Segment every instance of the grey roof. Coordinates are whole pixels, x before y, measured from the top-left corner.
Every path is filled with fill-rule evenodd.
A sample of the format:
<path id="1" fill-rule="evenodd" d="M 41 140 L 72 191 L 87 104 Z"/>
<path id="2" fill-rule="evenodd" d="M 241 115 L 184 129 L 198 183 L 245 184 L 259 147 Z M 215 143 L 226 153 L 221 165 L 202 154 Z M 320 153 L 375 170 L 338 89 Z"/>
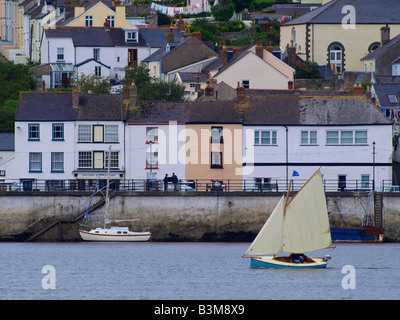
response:
<path id="1" fill-rule="evenodd" d="M 144 40 L 147 45 L 152 48 L 160 48 L 166 44 L 167 40 L 167 33 L 171 29 L 167 28 L 145 28 L 139 27 L 139 34 Z M 173 29 L 174 37 L 175 41 L 179 41 L 183 36 L 183 33 L 178 29 Z"/>
<path id="2" fill-rule="evenodd" d="M 125 42 L 125 37 L 123 28 L 111 28 L 107 32 L 104 27 L 57 27 L 55 28 L 50 28 L 45 31 L 48 38 L 54 37 L 59 38 L 71 38 L 75 46 L 85 47 L 86 46 L 92 47 L 94 46 L 103 47 L 126 46 L 133 47 L 142 46 L 146 46 L 146 41 L 139 35 L 139 42 L 135 43 Z"/>
<path id="3" fill-rule="evenodd" d="M 14 138 L 15 140 L 15 135 L 14 133 L 4 132 L 0 132 L 0 151 L 14 151 L 15 149 L 15 145 Z"/>
<path id="4" fill-rule="evenodd" d="M 209 78 L 209 77 L 208 73 L 200 72 L 178 72 L 179 75 L 182 82 L 185 83 L 193 83 L 197 82 L 197 77 L 199 78 L 199 82 L 202 83 L 206 82 Z"/>
<path id="5" fill-rule="evenodd" d="M 292 25 L 309 23 L 320 24 L 325 24 L 329 23 L 334 24 L 341 24 L 343 19 L 347 13 L 343 14 L 341 9 L 348 5 L 355 7 L 356 17 L 356 24 L 396 24 L 400 23 L 400 17 L 397 10 L 394 8 L 398 8 L 399 4 L 398 0 L 334 0 L 310 12 L 283 25 Z"/>
<path id="6" fill-rule="evenodd" d="M 169 121 L 176 121 L 182 123 L 225 123 L 249 125 L 291 125 L 295 126 L 314 125 L 392 125 L 389 119 L 368 99 L 363 95 L 317 95 L 296 94 L 295 90 L 290 94 L 246 95 L 246 100 L 240 104 L 236 99 L 228 101 L 219 101 L 213 98 L 190 102 L 171 102 L 139 101 L 136 107 L 125 108 L 123 104 L 123 96 L 119 94 L 80 94 L 78 109 L 72 107 L 72 92 L 21 92 L 15 120 L 17 121 L 121 121 L 125 120 L 129 123 L 169 123 Z"/>
<path id="7" fill-rule="evenodd" d="M 376 94 L 379 100 L 380 106 L 384 108 L 389 108 L 398 107 L 399 105 L 400 84 L 386 84 L 378 85 L 376 84 L 373 86 Z M 397 100 L 398 101 L 393 101 L 391 102 L 389 98 L 389 95 L 395 96 Z"/>
<path id="8" fill-rule="evenodd" d="M 21 92 L 15 119 L 17 121 L 83 121 L 85 120 L 120 121 L 124 119 L 125 113 L 122 107 L 123 104 L 122 95 L 108 94 L 80 94 L 79 99 L 79 108 L 73 108 L 72 103 L 72 92 Z"/>
<path id="9" fill-rule="evenodd" d="M 382 124 L 391 125 L 391 123 L 379 109 L 373 105 L 373 103 L 363 95 L 334 96 L 304 95 L 295 95 L 272 95 L 260 97 L 254 96 L 249 97 L 249 107 L 246 111 L 244 124 L 253 125 L 325 125 L 369 125 Z"/>
<path id="10" fill-rule="evenodd" d="M 175 49 L 187 42 L 187 41 L 191 39 L 191 37 L 184 37 L 177 41 L 167 43 L 165 40 L 165 42 L 160 49 L 159 49 L 142 61 L 144 61 L 144 62 L 161 60 L 164 57 L 169 54 Z M 167 51 L 167 45 L 171 46 L 170 47 L 169 51 Z"/>

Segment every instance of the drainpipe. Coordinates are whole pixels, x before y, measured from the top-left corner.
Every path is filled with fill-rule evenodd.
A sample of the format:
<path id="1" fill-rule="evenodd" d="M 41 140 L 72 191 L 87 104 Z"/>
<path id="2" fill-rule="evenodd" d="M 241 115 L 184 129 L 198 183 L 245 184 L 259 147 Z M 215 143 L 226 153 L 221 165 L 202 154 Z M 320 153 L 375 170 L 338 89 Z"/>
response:
<path id="1" fill-rule="evenodd" d="M 286 190 L 288 190 L 288 128 L 287 126 L 283 126 L 285 127 L 286 135 Z"/>

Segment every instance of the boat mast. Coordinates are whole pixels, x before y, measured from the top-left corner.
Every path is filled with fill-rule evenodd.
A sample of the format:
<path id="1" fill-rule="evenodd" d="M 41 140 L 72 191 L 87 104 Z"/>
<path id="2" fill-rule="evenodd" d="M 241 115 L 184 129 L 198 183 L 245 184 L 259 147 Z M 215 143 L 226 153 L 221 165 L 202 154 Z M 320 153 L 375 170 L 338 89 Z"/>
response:
<path id="1" fill-rule="evenodd" d="M 107 215 L 108 211 L 109 203 L 109 187 L 110 169 L 111 151 L 111 146 L 110 146 L 108 151 L 107 168 L 107 178 L 106 193 L 106 197 L 105 202 L 106 200 L 104 219 L 104 228 L 106 228 Z"/>

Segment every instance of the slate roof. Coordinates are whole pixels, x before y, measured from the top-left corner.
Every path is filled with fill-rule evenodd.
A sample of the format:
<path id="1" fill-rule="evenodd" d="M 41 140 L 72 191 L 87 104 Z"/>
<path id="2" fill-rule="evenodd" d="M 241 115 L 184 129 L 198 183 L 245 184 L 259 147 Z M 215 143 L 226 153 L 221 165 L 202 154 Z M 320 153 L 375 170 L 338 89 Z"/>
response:
<path id="1" fill-rule="evenodd" d="M 137 106 L 124 108 L 122 94 L 80 94 L 78 109 L 72 107 L 72 92 L 21 92 L 15 121 L 120 121 L 125 120 L 129 124 L 169 123 L 169 121 L 192 124 L 209 123 L 255 125 L 288 125 L 292 126 L 313 125 L 334 126 L 359 125 L 393 125 L 388 118 L 364 95 L 316 95 L 299 94 L 295 92 L 289 94 L 247 95 L 243 103 L 239 104 L 236 99 L 228 101 L 219 101 L 211 97 L 202 101 L 174 102 L 138 101 Z"/>
<path id="2" fill-rule="evenodd" d="M 293 25 L 309 23 L 320 24 L 341 24 L 345 14 L 342 13 L 343 6 L 350 5 L 355 8 L 356 16 L 356 24 L 396 24 L 400 23 L 400 17 L 397 10 L 393 10 L 398 7 L 399 3 L 398 0 L 334 0 L 304 15 L 290 21 L 283 25 Z"/>
<path id="3" fill-rule="evenodd" d="M 196 83 L 197 81 L 197 77 L 199 77 L 199 83 L 203 83 L 207 81 L 209 78 L 209 77 L 208 73 L 200 72 L 178 72 L 180 78 L 183 83 Z"/>
<path id="4" fill-rule="evenodd" d="M 375 92 L 379 100 L 380 106 L 383 108 L 395 108 L 399 107 L 399 100 L 400 88 L 400 84 L 385 84 L 381 85 L 375 84 L 374 87 Z M 397 101 L 398 102 L 391 102 L 388 95 L 392 95 L 396 97 Z"/>
<path id="5" fill-rule="evenodd" d="M 79 101 L 79 108 L 72 108 L 72 92 L 21 92 L 15 119 L 17 121 L 83 121 L 88 120 L 116 121 L 120 121 L 124 119 L 126 115 L 122 107 L 123 103 L 123 99 L 122 95 L 108 94 L 80 94 Z"/>
<path id="6" fill-rule="evenodd" d="M 15 141 L 15 135 L 14 133 L 4 132 L 0 132 L 0 151 L 15 151 L 15 144 L 14 139 Z"/>

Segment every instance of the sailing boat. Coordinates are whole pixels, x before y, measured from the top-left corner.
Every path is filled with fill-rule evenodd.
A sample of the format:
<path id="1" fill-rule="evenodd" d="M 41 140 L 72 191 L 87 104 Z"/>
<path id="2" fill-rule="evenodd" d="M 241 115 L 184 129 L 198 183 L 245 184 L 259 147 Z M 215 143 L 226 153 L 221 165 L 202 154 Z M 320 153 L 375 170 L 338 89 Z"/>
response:
<path id="1" fill-rule="evenodd" d="M 293 268 L 297 269 L 312 268 L 325 268 L 330 257 L 328 256 L 311 258 L 304 255 L 305 252 L 310 252 L 329 247 L 331 246 L 331 236 L 325 196 L 320 169 L 318 169 L 312 176 L 293 197 L 289 200 L 289 193 L 282 197 L 267 221 L 255 239 L 246 252 L 244 257 L 251 258 L 250 268 Z M 275 256 L 281 253 L 290 253 L 290 256 Z"/>
<path id="2" fill-rule="evenodd" d="M 151 233 L 147 229 L 149 228 L 143 230 L 142 232 L 132 231 L 127 227 L 113 227 L 107 228 L 106 225 L 112 222 L 135 221 L 140 219 L 124 220 L 117 220 L 111 221 L 107 219 L 107 215 L 109 206 L 109 182 L 110 168 L 111 150 L 110 146 L 108 153 L 108 169 L 106 190 L 105 201 L 104 224 L 104 228 L 97 228 L 86 231 L 82 229 L 84 221 L 88 218 L 88 214 L 89 210 L 94 194 L 97 193 L 97 190 L 93 193 L 84 219 L 82 223 L 81 227 L 79 231 L 80 235 L 83 240 L 92 241 L 131 241 L 149 241 L 151 237 Z"/>

